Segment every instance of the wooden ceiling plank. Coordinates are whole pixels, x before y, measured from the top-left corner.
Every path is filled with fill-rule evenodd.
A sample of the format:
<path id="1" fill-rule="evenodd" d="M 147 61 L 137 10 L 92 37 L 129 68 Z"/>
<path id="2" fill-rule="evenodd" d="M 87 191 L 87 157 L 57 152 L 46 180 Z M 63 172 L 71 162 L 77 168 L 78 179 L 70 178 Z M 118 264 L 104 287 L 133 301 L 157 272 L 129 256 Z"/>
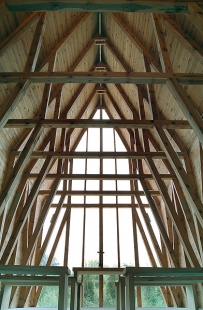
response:
<path id="1" fill-rule="evenodd" d="M 168 213 L 170 216 L 177 233 L 182 244 L 189 261 L 191 265 L 191 267 L 198 267 L 201 265 L 200 264 L 196 256 L 188 238 L 187 233 L 178 217 L 173 204 L 171 200 L 170 199 L 167 189 L 165 185 L 162 181 L 160 177 L 156 167 L 153 161 L 149 156 L 146 160 L 146 161 L 151 172 L 153 176 L 158 188 L 161 193 L 162 197 L 163 200 L 167 209 Z"/>
<path id="2" fill-rule="evenodd" d="M 75 71 L 87 54 L 91 49 L 94 45 L 95 44 L 95 40 L 93 39 L 91 39 L 87 46 L 80 55 L 77 59 L 74 64 L 70 69 L 70 71 Z M 56 97 L 58 93 L 59 92 L 61 91 L 64 84 L 61 84 L 57 86 L 55 90 L 51 93 L 49 103 L 50 105 L 52 102 Z M 81 89 L 80 93 L 85 86 L 87 84 L 83 84 L 84 87 L 81 88 Z"/>
<path id="3" fill-rule="evenodd" d="M 30 82 L 26 77 L 22 77 L 17 84 L 6 101 L 4 105 L 5 107 L 3 111 L 1 112 L 0 117 L 0 129 L 2 129 L 12 113 L 17 106 L 19 102 L 22 98 L 30 83 Z M 38 21 L 32 41 L 31 45 L 27 59 L 24 69 L 24 72 L 27 72 L 34 71 L 38 57 L 43 35 L 45 28 L 45 23 L 46 13 L 41 13 L 39 18 Z"/>
<path id="4" fill-rule="evenodd" d="M 79 118 L 75 119 L 67 119 L 62 119 L 57 120 L 53 119 L 40 120 L 34 119 L 10 119 L 7 123 L 5 127 L 8 128 L 34 128 L 37 124 L 41 124 L 46 128 L 90 128 L 88 127 L 97 128 L 135 128 L 152 129 L 159 124 L 162 128 L 171 129 L 191 129 L 191 127 L 187 121 L 183 120 L 136 120 L 136 122 L 133 120 L 125 120 L 127 119 L 120 120 L 116 119 L 104 120 L 80 119 Z M 94 90 L 90 97 L 91 98 L 95 94 Z"/>
<path id="5" fill-rule="evenodd" d="M 66 42 L 71 39 L 71 38 L 75 33 L 75 32 L 81 24 L 83 22 L 92 14 L 90 13 L 84 13 L 77 21 L 76 23 L 65 36 L 65 37 L 60 40 L 46 57 L 42 63 L 36 68 L 36 71 L 41 71 L 44 66 L 50 61 L 50 58 L 52 58 L 53 54 L 57 54 L 57 53 L 63 45 L 64 43 L 68 43 Z"/>
<path id="6" fill-rule="evenodd" d="M 137 47 L 148 59 L 153 67 L 155 71 L 161 72 L 162 70 L 160 66 L 155 59 L 154 59 L 146 48 L 139 40 L 136 36 L 122 19 L 119 15 L 118 13 L 110 13 L 112 18 L 114 18 L 114 19 L 120 27 L 134 43 Z"/>
<path id="7" fill-rule="evenodd" d="M 122 88 L 120 84 L 115 84 L 115 86 L 117 89 L 119 93 L 122 97 L 123 99 L 126 103 L 130 109 L 133 114 L 133 116 L 135 120 L 140 118 L 138 116 L 138 115 L 136 110 L 127 96 Z"/>
<path id="8" fill-rule="evenodd" d="M 197 44 L 194 40 L 192 40 L 188 34 L 184 32 L 178 24 L 167 15 L 161 15 L 161 20 L 164 25 L 168 28 L 171 33 L 175 35 L 175 36 L 182 45 L 202 64 L 203 64 L 203 52 L 201 46 Z M 203 25 L 203 21 L 202 19 L 202 23 Z"/>
<path id="9" fill-rule="evenodd" d="M 164 131 L 161 127 L 156 126 L 156 132 L 159 138 L 163 148 L 173 169 L 174 170 L 183 190 L 183 191 L 187 192 L 190 199 L 191 204 L 193 207 L 193 209 L 203 228 L 203 205 L 189 176 L 185 171 L 180 160 L 177 156 L 176 153 L 171 145 L 169 140 L 166 135 Z"/>
<path id="10" fill-rule="evenodd" d="M 28 0 L 24 1 L 20 0 L 7 0 L 6 3 L 8 10 L 12 12 L 25 11 L 80 11 L 103 12 L 141 12 L 149 13 L 152 12 L 158 12 L 162 13 L 166 11 L 171 14 L 180 13 L 184 13 L 187 9 L 188 3 L 193 2 L 193 0 L 187 1 L 178 1 L 163 0 L 160 2 L 153 0 L 123 0 L 117 1 L 113 0 L 109 1 L 105 0 L 95 0 L 91 2 L 84 0 L 75 1 L 75 0 L 68 1 L 66 0 L 60 0 L 59 3 L 53 0 L 50 1 L 46 0 Z M 197 1 L 202 3 L 202 0 Z"/>
<path id="11" fill-rule="evenodd" d="M 199 33 L 203 33 L 203 8 L 199 6 L 197 2 L 189 3 L 187 11 L 185 13 L 187 17 L 191 22 L 191 23 L 195 25 L 195 27 L 201 32 Z"/>
<path id="12" fill-rule="evenodd" d="M 0 43 L 0 56 L 2 56 L 2 54 L 6 52 L 7 49 L 19 39 L 27 30 L 30 27 L 35 23 L 39 16 L 39 13 L 32 13 L 29 17 L 20 24 L 11 34 Z"/>
<path id="13" fill-rule="evenodd" d="M 130 72 L 132 71 L 129 65 L 123 60 L 121 56 L 118 52 L 115 47 L 110 41 L 109 39 L 105 41 L 105 44 L 106 46 L 112 54 L 117 60 L 126 72 Z M 148 96 L 146 90 L 143 85 L 137 84 L 139 85 L 135 85 L 136 89 L 138 89 L 138 93 L 140 92 L 144 98 L 148 101 Z"/>
<path id="14" fill-rule="evenodd" d="M 203 124 L 202 120 L 200 116 L 195 108 L 195 106 L 192 101 L 192 100 L 188 98 L 188 96 L 185 91 L 178 83 L 176 79 L 170 79 L 167 83 L 167 85 L 169 89 L 174 97 L 179 107 L 184 114 L 194 131 L 197 137 L 203 146 Z"/>
<path id="15" fill-rule="evenodd" d="M 19 237 L 24 225 L 25 221 L 26 221 L 31 209 L 40 189 L 41 185 L 45 179 L 46 175 L 49 170 L 52 163 L 52 159 L 48 158 L 47 158 L 40 172 L 37 176 L 37 178 L 34 184 L 28 197 L 25 205 L 20 215 L 19 216 L 15 226 L 5 249 L 1 252 L 1 256 L 0 263 L 4 265 L 8 264 L 9 261 Z"/>
<path id="16" fill-rule="evenodd" d="M 6 206 L 7 201 L 9 198 L 16 185 L 19 181 L 22 175 L 24 169 L 35 146 L 43 130 L 43 126 L 41 125 L 37 125 L 33 131 L 28 141 L 20 155 L 5 185 L 0 196 L 0 213 L 1 215 L 3 211 Z"/>
<path id="17" fill-rule="evenodd" d="M 0 72 L 0 84 L 9 83 L 18 83 L 22 78 L 29 79 L 31 83 L 52 83 L 56 84 L 73 83 L 87 83 L 106 84 L 111 83 L 116 84 L 120 83 L 127 84 L 167 84 L 168 81 L 173 79 L 177 81 L 178 84 L 199 85 L 203 85 L 203 74 L 193 73 L 179 73 L 145 72 L 132 72 L 128 73 L 120 72 L 94 72 L 91 71 L 87 72 L 4 72 Z"/>

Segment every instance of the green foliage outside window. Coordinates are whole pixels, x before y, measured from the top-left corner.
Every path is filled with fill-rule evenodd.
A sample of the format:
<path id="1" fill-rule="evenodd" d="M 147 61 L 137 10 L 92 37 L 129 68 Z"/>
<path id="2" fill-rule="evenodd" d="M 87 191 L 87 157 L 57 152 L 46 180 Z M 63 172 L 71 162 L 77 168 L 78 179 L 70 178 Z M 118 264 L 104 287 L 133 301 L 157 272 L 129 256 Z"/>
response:
<path id="1" fill-rule="evenodd" d="M 94 275 L 88 274 L 84 276 L 84 281 L 83 285 L 84 291 L 84 307 L 99 307 L 99 275 Z M 142 307 L 164 307 L 166 306 L 164 301 L 159 287 L 147 286 L 149 287 L 142 287 Z M 103 275 L 103 285 L 104 307 L 115 308 L 116 304 L 115 287 L 115 283 L 118 279 L 118 275 Z M 42 291 L 37 306 L 40 307 L 58 307 L 58 287 L 52 286 L 49 287 L 45 286 Z M 98 261 L 90 261 L 86 263 L 85 267 L 98 267 Z M 53 260 L 53 265 L 57 266 L 57 260 Z M 70 303 L 70 298 L 68 298 L 68 307 Z M 70 286 L 69 288 L 68 296 L 70 296 Z"/>

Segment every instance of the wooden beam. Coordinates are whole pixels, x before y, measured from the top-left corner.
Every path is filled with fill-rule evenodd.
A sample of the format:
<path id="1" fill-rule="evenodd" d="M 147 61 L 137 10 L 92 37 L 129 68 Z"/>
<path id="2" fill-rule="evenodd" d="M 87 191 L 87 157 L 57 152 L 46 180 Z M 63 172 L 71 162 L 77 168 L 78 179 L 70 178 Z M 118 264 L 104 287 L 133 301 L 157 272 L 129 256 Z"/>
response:
<path id="1" fill-rule="evenodd" d="M 33 131 L 28 141 L 20 155 L 4 187 L 0 196 L 0 213 L 1 215 L 3 211 L 10 196 L 16 185 L 19 181 L 22 175 L 24 169 L 27 164 L 29 157 L 33 150 L 43 130 L 43 126 L 41 125 L 37 125 Z"/>
<path id="2" fill-rule="evenodd" d="M 50 168 L 52 163 L 52 159 L 48 158 L 47 158 L 44 163 L 40 172 L 37 176 L 37 178 L 33 186 L 22 211 L 18 218 L 12 233 L 8 242 L 5 248 L 2 249 L 0 254 L 1 256 L 0 264 L 7 264 L 10 260 L 12 254 L 21 232 L 28 217 L 30 211 L 38 194 L 38 192 L 44 180 L 46 175 Z"/>
<path id="3" fill-rule="evenodd" d="M 10 119 L 5 126 L 7 128 L 32 128 L 36 126 L 36 124 L 40 124 L 47 128 L 106 128 L 129 128 L 136 129 L 134 128 L 140 129 L 138 128 L 147 129 L 152 129 L 156 126 L 160 126 L 167 129 L 191 129 L 191 126 L 189 125 L 189 121 L 181 120 L 135 120 L 137 121 L 131 120 L 106 120 L 78 119 L 80 118 L 74 119 L 67 119 L 47 119 L 43 120 L 33 119 Z M 94 94 L 90 97 L 92 98 Z"/>
<path id="4" fill-rule="evenodd" d="M 68 191 L 58 191 L 57 190 L 56 195 L 60 195 L 64 194 L 68 196 L 134 196 L 136 195 L 143 196 L 145 195 L 144 191 L 126 191 L 128 190 L 121 191 L 115 190 L 117 191 L 92 191 L 88 190 L 80 191 L 74 190 L 70 191 L 66 190 Z M 43 190 L 39 192 L 39 195 L 48 195 L 50 194 L 50 190 Z M 152 196 L 155 196 L 160 195 L 159 191 L 155 191 L 151 190 L 149 191 Z"/>
<path id="5" fill-rule="evenodd" d="M 63 208 L 130 208 L 130 209 L 132 208 L 132 204 L 124 203 L 126 204 L 120 204 L 122 203 L 116 204 L 99 204 L 101 203 L 95 204 L 80 204 L 64 203 L 63 206 Z M 149 204 L 143 204 L 145 208 L 149 208 L 150 207 Z M 52 204 L 51 207 L 53 208 L 57 208 L 57 204 Z M 138 204 L 134 204 L 133 207 L 138 208 L 139 208 Z"/>
<path id="6" fill-rule="evenodd" d="M 161 268 L 141 267 L 137 268 L 135 267 L 126 267 L 123 273 L 123 275 L 124 275 L 129 272 L 138 277 L 143 276 L 141 277 L 161 276 L 163 277 L 168 276 L 181 277 L 185 277 L 186 280 L 192 277 L 198 277 L 203 276 L 203 268 Z"/>
<path id="7" fill-rule="evenodd" d="M 6 72 L 0 73 L 0 83 L 17 83 L 23 78 L 28 79 L 33 83 L 52 83 L 56 84 L 71 83 L 94 83 L 98 84 L 100 83 L 105 84 L 112 83 L 116 84 L 120 83 L 127 84 L 166 84 L 169 79 L 176 79 L 179 84 L 184 84 L 203 85 L 203 74 L 191 73 L 178 73 L 146 72 L 93 72 L 89 72 Z"/>
<path id="8" fill-rule="evenodd" d="M 203 227 L 203 205 L 199 197 L 195 187 L 193 183 L 191 181 L 189 176 L 185 171 L 180 160 L 177 156 L 171 145 L 169 140 L 166 135 L 163 129 L 159 127 L 156 127 L 156 131 L 162 145 L 167 155 L 169 161 L 184 191 L 187 193 L 191 203 L 194 211 L 202 227 Z"/>
<path id="9" fill-rule="evenodd" d="M 172 70 L 172 65 L 167 47 L 164 33 L 162 27 L 159 14 L 151 14 L 151 18 L 155 35 L 156 39 L 157 46 L 159 54 L 159 56 L 163 72 L 171 72 Z"/>
<path id="10" fill-rule="evenodd" d="M 33 151 L 31 155 L 30 154 L 30 158 L 45 158 L 48 156 L 50 156 L 54 158 L 67 158 L 65 159 L 74 158 L 115 158 L 142 159 L 146 158 L 146 156 L 150 156 L 153 158 L 159 159 L 163 159 L 167 158 L 166 154 L 162 151 L 156 152 L 137 152 L 139 151 L 133 152 L 70 152 L 50 151 Z M 176 153 L 180 158 L 187 156 L 187 152 L 178 152 Z M 15 157 L 19 156 L 20 152 L 18 151 L 13 151 L 12 154 Z"/>
<path id="11" fill-rule="evenodd" d="M 5 108 L 2 111 L 0 115 L 0 129 L 2 129 L 12 113 L 17 106 L 19 102 L 22 98 L 30 83 L 29 79 L 25 77 L 22 76 L 22 78 L 18 80 L 18 84 L 15 86 L 7 100 L 6 100 L 4 104 Z M 46 23 L 45 22 L 46 17 L 46 13 L 42 13 L 39 18 L 35 31 L 27 59 L 24 69 L 24 72 L 27 72 L 34 71 L 38 57 L 42 40 L 42 38 L 45 28 Z"/>
<path id="12" fill-rule="evenodd" d="M 153 176 L 157 186 L 161 194 L 166 208 L 175 228 L 185 252 L 190 263 L 191 267 L 198 267 L 201 265 L 200 264 L 192 246 L 189 240 L 186 229 L 185 228 L 181 222 L 177 214 L 173 204 L 169 196 L 168 191 L 164 183 L 160 178 L 158 171 L 152 159 L 147 157 L 146 161 L 148 165 L 148 167 L 151 172 Z"/>
<path id="13" fill-rule="evenodd" d="M 58 2 L 55 0 L 47 1 L 49 0 L 28 0 L 24 1 L 20 0 L 6 0 L 7 7 L 11 12 L 32 11 L 81 11 L 104 12 L 124 12 L 143 12 L 147 13 L 154 12 L 161 12 L 159 13 L 167 12 L 171 14 L 182 13 L 182 15 L 186 11 L 188 6 L 188 2 L 194 2 L 193 0 L 187 1 L 178 1 L 163 0 L 160 2 L 153 0 L 118 0 L 120 1 L 112 0 L 111 1 L 105 0 L 95 0 L 90 2 L 86 0 L 79 0 L 75 1 L 73 0 L 69 1 L 65 0 L 61 0 Z M 197 2 L 202 3 L 202 0 L 200 0 Z"/>
<path id="14" fill-rule="evenodd" d="M 34 250 L 34 248 L 37 242 L 37 240 L 41 231 L 47 215 L 55 195 L 58 187 L 59 185 L 60 179 L 56 178 L 52 186 L 50 193 L 47 198 L 45 203 L 44 203 L 42 211 L 40 214 L 40 216 L 36 224 L 35 230 L 29 240 L 29 244 L 28 248 L 24 251 L 23 259 L 22 260 L 22 264 L 28 264 L 28 262 Z"/>
<path id="15" fill-rule="evenodd" d="M 59 176 L 61 180 L 138 180 L 142 178 L 148 180 L 153 180 L 153 176 L 150 174 L 101 174 L 59 174 L 61 173 L 53 174 L 50 173 L 46 175 L 46 179 L 54 179 Z M 164 180 L 169 180 L 174 178 L 176 174 L 160 174 L 160 178 Z M 36 178 L 37 178 L 38 174 L 30 173 L 25 173 L 26 177 L 31 179 Z"/>
<path id="16" fill-rule="evenodd" d="M 18 26 L 13 32 L 0 43 L 0 55 L 1 57 L 3 53 L 5 53 L 9 46 L 17 41 L 21 35 L 25 33 L 28 29 L 30 27 L 34 24 L 39 16 L 39 13 L 32 13 L 29 17 Z"/>
<path id="17" fill-rule="evenodd" d="M 167 83 L 167 85 L 172 94 L 176 100 L 177 103 L 179 107 L 184 114 L 194 131 L 197 137 L 203 146 L 203 122 L 195 107 L 194 103 L 192 101 L 188 96 L 185 91 L 178 83 L 176 79 L 170 79 Z"/>

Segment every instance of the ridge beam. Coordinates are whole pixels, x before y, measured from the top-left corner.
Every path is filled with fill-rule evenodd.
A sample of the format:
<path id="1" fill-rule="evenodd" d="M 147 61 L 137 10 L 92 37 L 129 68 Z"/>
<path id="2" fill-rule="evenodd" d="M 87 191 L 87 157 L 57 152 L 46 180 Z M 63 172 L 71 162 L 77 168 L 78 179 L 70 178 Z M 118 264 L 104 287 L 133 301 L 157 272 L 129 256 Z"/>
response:
<path id="1" fill-rule="evenodd" d="M 5 126 L 7 128 L 35 128 L 36 124 L 40 124 L 47 128 L 106 128 L 133 128 L 152 129 L 157 126 L 157 125 L 167 129 L 192 129 L 188 121 L 182 120 L 135 120 L 137 121 L 131 120 L 101 120 L 79 119 L 47 119 L 43 120 L 37 119 L 10 119 Z"/>
<path id="2" fill-rule="evenodd" d="M 9 11 L 14 12 L 39 11 L 80 11 L 103 12 L 142 12 L 149 13 L 154 12 L 158 12 L 162 13 L 166 12 L 170 14 L 185 13 L 188 7 L 188 4 L 194 2 L 192 0 L 187 2 L 188 1 L 163 0 L 159 2 L 151 0 L 118 0 L 120 1 L 112 0 L 111 1 L 105 0 L 96 0 L 92 1 L 82 0 L 69 0 L 71 1 L 63 0 L 58 1 L 54 0 L 49 1 L 47 0 L 9 0 L 11 1 L 6 1 L 6 5 Z M 202 3 L 202 0 L 200 0 L 199 3 Z"/>

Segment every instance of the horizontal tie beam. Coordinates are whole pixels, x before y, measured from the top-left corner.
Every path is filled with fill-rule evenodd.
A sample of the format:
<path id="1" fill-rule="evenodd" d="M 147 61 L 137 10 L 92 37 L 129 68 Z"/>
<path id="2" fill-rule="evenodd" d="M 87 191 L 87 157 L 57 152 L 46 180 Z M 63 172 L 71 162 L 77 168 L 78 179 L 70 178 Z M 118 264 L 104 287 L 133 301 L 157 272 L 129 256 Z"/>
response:
<path id="1" fill-rule="evenodd" d="M 170 79 L 175 79 L 181 84 L 196 84 L 203 85 L 203 74 L 187 73 L 170 73 L 154 72 L 112 72 L 0 72 L 0 83 L 17 83 L 23 78 L 27 78 L 33 83 L 54 83 L 58 84 L 73 83 L 94 83 L 98 84 L 100 83 L 105 84 L 112 83 L 117 84 L 121 83 L 125 84 L 165 84 Z"/>

